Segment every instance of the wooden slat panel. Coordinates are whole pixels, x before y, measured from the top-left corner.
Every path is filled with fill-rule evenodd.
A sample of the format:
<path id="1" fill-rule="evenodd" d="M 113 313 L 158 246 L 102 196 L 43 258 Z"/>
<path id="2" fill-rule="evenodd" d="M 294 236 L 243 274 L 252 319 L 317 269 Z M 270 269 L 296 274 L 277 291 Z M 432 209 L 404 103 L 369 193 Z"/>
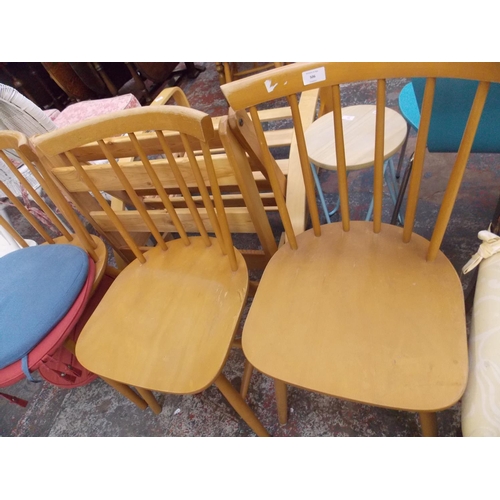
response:
<path id="1" fill-rule="evenodd" d="M 109 164 L 90 165 L 85 166 L 85 170 L 96 185 L 101 191 L 119 190 L 123 188 Z M 135 189 L 147 189 L 153 187 L 151 180 L 141 162 L 119 163 L 125 174 Z M 88 191 L 85 183 L 81 181 L 77 173 L 73 167 L 59 167 L 52 171 L 70 192 Z M 235 176 L 225 154 L 215 158 L 216 169 L 219 182 L 223 185 L 236 185 Z M 164 187 L 172 187 L 178 185 L 166 159 L 158 159 L 150 162 Z M 178 158 L 177 163 L 189 187 L 195 186 L 196 182 L 187 158 Z M 205 181 L 208 181 L 204 161 L 200 157 L 200 166 Z"/>
<path id="2" fill-rule="evenodd" d="M 224 207 L 241 207 L 246 206 L 242 194 L 223 194 Z M 260 192 L 260 199 L 266 209 L 271 209 L 276 208 L 276 203 L 274 195 L 272 192 Z M 153 195 L 149 198 L 143 200 L 149 208 L 162 208 L 163 204 L 160 198 L 155 195 Z M 171 201 L 175 208 L 182 208 L 186 207 L 186 203 L 183 197 L 181 195 L 177 196 L 171 196 Z M 201 203 L 201 197 L 197 196 L 193 196 L 194 203 Z"/>
<path id="3" fill-rule="evenodd" d="M 85 169 L 92 181 L 96 183 L 100 190 L 108 192 L 121 190 L 122 186 L 109 164 L 100 164 L 96 165 L 87 165 Z M 74 167 L 58 167 L 51 170 L 69 192 L 75 193 L 88 191 L 86 185 L 79 177 Z M 226 155 L 214 157 L 214 162 L 219 184 L 222 190 L 232 189 L 238 190 L 236 179 Z M 141 162 L 120 163 L 125 173 L 136 189 L 152 189 L 152 183 Z M 177 189 L 177 183 L 167 161 L 163 159 L 150 161 L 165 189 Z M 182 170 L 189 187 L 195 187 L 196 183 L 187 158 L 180 158 L 177 163 Z M 258 172 L 254 172 L 254 178 L 262 186 L 268 185 L 263 175 Z M 285 175 L 288 169 L 288 160 L 277 160 L 278 165 Z M 200 165 L 205 179 L 207 179 L 204 162 L 201 158 Z"/>
<path id="4" fill-rule="evenodd" d="M 135 155 L 135 151 L 132 146 L 128 137 L 123 136 L 105 140 L 106 145 L 115 158 L 127 158 Z M 76 157 L 82 162 L 96 161 L 102 159 L 102 152 L 97 143 L 91 143 L 84 146 L 78 147 L 73 150 Z M 140 139 L 142 147 L 147 155 L 157 155 L 162 154 L 162 150 L 158 143 L 155 132 L 144 132 L 138 136 Z M 266 136 L 269 137 L 269 143 L 270 147 L 276 147 L 289 145 L 292 137 L 292 130 L 274 130 L 266 132 Z M 184 148 L 181 139 L 178 133 L 174 132 L 165 132 L 165 136 L 170 147 L 173 153 L 184 153 Z M 210 147 L 213 149 L 222 147 L 219 137 L 217 133 L 215 138 L 210 141 Z M 189 141 L 195 149 L 200 144 L 193 140 Z M 282 118 L 288 118 L 286 115 Z"/>
<path id="5" fill-rule="evenodd" d="M 227 215 L 229 224 L 233 233 L 255 233 L 255 228 L 247 209 L 243 207 L 227 208 Z M 135 211 L 117 211 L 116 216 L 129 232 L 150 232 L 147 226 L 142 219 L 139 213 Z M 148 213 L 155 224 L 161 232 L 176 232 L 176 229 L 167 213 L 163 210 L 148 210 Z M 96 211 L 89 214 L 101 228 L 104 232 L 115 232 L 116 228 L 104 211 Z M 181 221 L 187 232 L 198 232 L 196 226 L 188 209 L 178 209 L 177 212 Z M 199 209 L 199 213 L 208 232 L 214 232 L 207 213 L 206 209 Z"/>

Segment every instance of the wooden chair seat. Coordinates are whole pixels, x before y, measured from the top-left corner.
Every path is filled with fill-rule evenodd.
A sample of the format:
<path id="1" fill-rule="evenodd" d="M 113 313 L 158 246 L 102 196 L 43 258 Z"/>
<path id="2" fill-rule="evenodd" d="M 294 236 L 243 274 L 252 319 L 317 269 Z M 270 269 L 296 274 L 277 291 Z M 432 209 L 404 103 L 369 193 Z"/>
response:
<path id="1" fill-rule="evenodd" d="M 298 249 L 294 250 L 287 244 L 281 247 L 268 264 L 245 324 L 243 348 L 248 360 L 262 372 L 293 385 L 337 397 L 379 406 L 417 411 L 437 411 L 455 404 L 464 392 L 467 380 L 467 344 L 462 287 L 456 271 L 441 251 L 433 263 L 425 260 L 428 241 L 415 234 L 409 243 L 402 243 L 402 228 L 383 223 L 381 233 L 374 233 L 370 222 L 352 221 L 350 232 L 343 232 L 341 222 L 323 226 L 321 238 L 309 230 L 297 236 Z"/>
<path id="2" fill-rule="evenodd" d="M 138 387 L 163 392 L 188 394 L 202 391 L 213 383 L 225 363 L 248 291 L 248 273 L 243 257 L 238 252 L 238 269 L 232 272 L 227 258 L 221 258 L 221 250 L 216 240 L 208 250 L 201 238 L 195 237 L 187 248 L 181 240 L 171 241 L 167 252 L 157 247 L 145 253 L 146 262 L 142 264 L 136 259 L 122 271 L 96 309 L 80 335 L 76 350 L 77 358 L 89 369 L 105 377 Z M 225 314 L 218 314 L 222 307 Z"/>
<path id="3" fill-rule="evenodd" d="M 289 212 L 270 168 L 270 176 L 288 242 L 272 257 L 262 277 L 242 334 L 242 346 L 250 364 L 274 378 L 279 422 L 287 423 L 287 383 L 349 400 L 402 410 L 418 410 L 424 436 L 437 435 L 436 411 L 455 404 L 464 392 L 467 379 L 466 319 L 462 288 L 456 271 L 440 250 L 491 84 L 500 82 L 500 66 L 492 63 L 298 63 L 223 85 L 221 89 L 233 110 L 241 115 L 248 108 L 266 167 L 273 167 L 273 160 L 256 107 L 285 97 L 291 106 L 312 229 L 303 235 L 294 232 Z M 460 145 L 441 203 L 429 242 L 414 231 L 424 163 L 427 137 L 431 120 L 436 82 L 440 78 L 464 78 L 479 82 Z M 403 229 L 382 224 L 384 166 L 386 127 L 387 80 L 394 78 L 411 78 L 426 76 L 422 110 Z M 350 82 L 377 80 L 373 193 L 373 224 L 351 220 L 346 157 L 347 139 L 344 135 L 341 86 Z M 329 97 L 333 116 L 341 223 L 321 226 L 307 142 L 300 121 L 297 94 L 318 87 L 321 95 Z M 462 102 L 450 100 L 447 106 L 461 108 Z"/>

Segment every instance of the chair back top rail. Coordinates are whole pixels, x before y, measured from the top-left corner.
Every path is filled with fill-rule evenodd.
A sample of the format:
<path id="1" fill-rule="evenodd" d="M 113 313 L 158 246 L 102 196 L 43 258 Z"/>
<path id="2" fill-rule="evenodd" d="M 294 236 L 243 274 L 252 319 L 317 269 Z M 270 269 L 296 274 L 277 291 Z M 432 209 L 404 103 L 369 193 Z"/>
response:
<path id="1" fill-rule="evenodd" d="M 273 177 L 273 160 L 258 115 L 257 106 L 277 99 L 286 98 L 291 108 L 312 226 L 316 236 L 320 236 L 321 230 L 313 179 L 307 152 L 307 147 L 297 105 L 297 94 L 313 88 L 321 88 L 321 95 L 328 97 L 328 108 L 332 108 L 342 223 L 345 232 L 350 228 L 349 204 L 344 142 L 342 128 L 341 85 L 366 80 L 377 81 L 374 169 L 374 209 L 373 232 L 380 232 L 382 227 L 383 174 L 384 152 L 384 114 L 386 106 L 386 80 L 394 78 L 426 78 L 426 83 L 409 192 L 403 234 L 403 242 L 411 241 L 422 176 L 428 131 L 431 116 L 436 78 L 458 78 L 480 81 L 449 181 L 430 242 L 427 259 L 434 260 L 441 244 L 453 208 L 488 92 L 490 82 L 500 83 L 500 63 L 295 63 L 223 85 L 221 88 L 232 109 L 236 111 L 249 109 L 250 114 L 272 185 L 288 239 L 292 248 L 297 248 L 297 243 L 287 211 L 284 196 L 279 191 L 277 181 Z"/>

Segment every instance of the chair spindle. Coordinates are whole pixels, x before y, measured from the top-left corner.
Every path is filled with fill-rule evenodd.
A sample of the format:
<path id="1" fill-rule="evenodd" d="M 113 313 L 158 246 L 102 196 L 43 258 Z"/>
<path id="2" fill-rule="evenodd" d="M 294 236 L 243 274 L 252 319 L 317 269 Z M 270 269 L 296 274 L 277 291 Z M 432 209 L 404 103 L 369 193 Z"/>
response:
<path id="1" fill-rule="evenodd" d="M 407 207 L 405 215 L 405 222 L 403 232 L 403 240 L 406 244 L 410 241 L 413 230 L 420 189 L 421 181 L 423 173 L 423 167 L 432 110 L 436 82 L 436 78 L 427 78 L 423 99 L 422 109 L 420 122 L 415 149 L 410 185 L 408 192 Z"/>
<path id="2" fill-rule="evenodd" d="M 373 228 L 375 233 L 380 233 L 382 221 L 383 197 L 383 179 L 384 157 L 385 113 L 385 105 L 386 81 L 382 79 L 377 81 L 376 123 L 375 134 L 375 147 L 374 170 L 374 195 Z"/>
<path id="3" fill-rule="evenodd" d="M 337 171 L 340 201 L 340 206 L 343 231 L 349 231 L 350 227 L 349 192 L 348 193 L 347 175 L 345 149 L 342 116 L 341 102 L 340 85 L 335 85 L 331 87 L 331 100 L 333 107 L 333 114 L 336 151 L 337 165 Z"/>

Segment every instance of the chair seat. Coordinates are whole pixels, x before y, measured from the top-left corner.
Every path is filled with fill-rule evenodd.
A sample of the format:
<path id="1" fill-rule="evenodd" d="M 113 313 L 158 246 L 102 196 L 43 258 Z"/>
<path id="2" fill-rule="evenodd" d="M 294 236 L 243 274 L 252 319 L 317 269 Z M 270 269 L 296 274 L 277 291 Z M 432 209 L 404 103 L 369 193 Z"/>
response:
<path id="1" fill-rule="evenodd" d="M 380 233 L 374 235 L 372 222 L 352 221 L 350 232 L 343 232 L 340 222 L 322 226 L 322 237 L 315 237 L 311 229 L 297 236 L 298 250 L 292 250 L 288 244 L 279 249 L 265 270 L 244 327 L 242 340 L 245 356 L 257 369 L 270 376 L 296 386 L 337 397 L 379 406 L 414 411 L 436 411 L 454 405 L 461 397 L 467 381 L 467 344 L 464 305 L 461 283 L 452 265 L 441 252 L 434 262 L 425 262 L 428 241 L 414 233 L 410 243 L 402 243 L 402 228 L 384 224 Z"/>
<path id="2" fill-rule="evenodd" d="M 221 251 L 216 239 L 208 249 L 199 237 L 193 237 L 187 248 L 180 239 L 168 243 L 168 250 L 164 251 L 157 247 L 145 253 L 146 263 L 140 264 L 137 259 L 127 266 L 115 280 L 81 333 L 77 341 L 76 354 L 81 364 L 98 375 L 133 386 L 163 392 L 188 394 L 201 391 L 210 385 L 220 372 L 226 360 L 247 294 L 248 273 L 243 257 L 237 252 L 238 271 L 231 271 L 227 258 L 220 259 Z"/>
<path id="3" fill-rule="evenodd" d="M 0 370 L 25 356 L 48 334 L 67 313 L 80 293 L 87 279 L 89 271 L 88 255 L 85 251 L 72 245 L 47 245 L 20 249 L 6 255 L 0 259 Z"/>

